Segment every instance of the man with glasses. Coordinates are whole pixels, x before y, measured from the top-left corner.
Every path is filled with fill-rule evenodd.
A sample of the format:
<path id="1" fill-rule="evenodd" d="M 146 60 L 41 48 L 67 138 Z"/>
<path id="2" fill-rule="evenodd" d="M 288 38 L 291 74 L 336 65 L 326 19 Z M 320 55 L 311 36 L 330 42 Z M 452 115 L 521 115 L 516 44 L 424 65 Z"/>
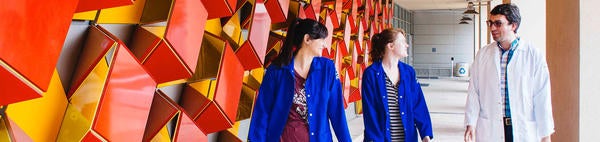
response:
<path id="1" fill-rule="evenodd" d="M 465 113 L 465 141 L 524 142 L 550 142 L 550 136 L 554 131 L 551 102 L 549 73 L 544 55 L 530 43 L 516 34 L 521 20 L 518 7 L 513 4 L 502 4 L 495 7 L 492 11 L 487 24 L 495 42 L 487 45 L 478 52 L 471 69 L 471 75 Z"/>

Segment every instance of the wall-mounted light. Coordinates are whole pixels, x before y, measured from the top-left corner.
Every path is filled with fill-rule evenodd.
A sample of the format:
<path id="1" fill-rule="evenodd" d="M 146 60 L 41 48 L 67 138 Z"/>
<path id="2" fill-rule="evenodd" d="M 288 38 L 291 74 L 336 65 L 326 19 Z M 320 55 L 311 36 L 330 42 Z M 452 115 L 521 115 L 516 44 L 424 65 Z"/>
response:
<path id="1" fill-rule="evenodd" d="M 469 23 L 463 20 L 462 19 L 460 23 L 459 21 L 459 24 L 469 24 Z"/>
<path id="2" fill-rule="evenodd" d="M 475 9 L 473 2 L 468 2 L 467 10 L 462 14 L 479 14 Z"/>
<path id="3" fill-rule="evenodd" d="M 472 21 L 472 18 L 468 17 L 470 16 L 465 15 L 462 17 L 463 18 L 459 20 L 464 21 Z"/>

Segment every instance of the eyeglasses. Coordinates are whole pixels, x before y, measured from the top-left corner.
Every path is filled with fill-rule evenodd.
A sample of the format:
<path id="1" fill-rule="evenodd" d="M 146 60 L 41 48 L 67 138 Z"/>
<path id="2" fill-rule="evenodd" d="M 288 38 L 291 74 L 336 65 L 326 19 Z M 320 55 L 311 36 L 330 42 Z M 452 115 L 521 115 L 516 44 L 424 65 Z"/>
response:
<path id="1" fill-rule="evenodd" d="M 505 24 L 503 23 L 505 22 L 499 21 L 501 20 L 493 21 L 490 20 L 486 21 L 487 26 L 490 27 L 491 27 L 492 25 L 496 27 L 500 27 Z"/>

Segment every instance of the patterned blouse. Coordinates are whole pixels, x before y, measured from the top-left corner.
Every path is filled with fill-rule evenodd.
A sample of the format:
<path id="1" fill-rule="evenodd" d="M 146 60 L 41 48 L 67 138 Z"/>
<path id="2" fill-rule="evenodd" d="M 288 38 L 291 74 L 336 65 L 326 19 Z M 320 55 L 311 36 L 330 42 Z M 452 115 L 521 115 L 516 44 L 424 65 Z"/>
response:
<path id="1" fill-rule="evenodd" d="M 286 125 L 280 139 L 281 142 L 308 142 L 309 140 L 308 130 L 307 115 L 307 108 L 305 88 L 305 83 L 306 79 L 304 78 L 295 71 L 294 70 L 295 86 L 294 95 L 293 99 L 293 103 L 290 109 L 290 111 Z"/>

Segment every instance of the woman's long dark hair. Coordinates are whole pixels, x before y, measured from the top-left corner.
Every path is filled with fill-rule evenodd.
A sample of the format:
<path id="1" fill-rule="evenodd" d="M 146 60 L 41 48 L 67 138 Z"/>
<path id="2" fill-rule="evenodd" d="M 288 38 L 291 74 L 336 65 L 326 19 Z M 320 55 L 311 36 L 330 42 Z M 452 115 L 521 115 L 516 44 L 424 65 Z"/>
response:
<path id="1" fill-rule="evenodd" d="M 370 52 L 370 56 L 373 62 L 374 61 L 380 61 L 382 60 L 385 53 L 385 46 L 389 43 L 393 43 L 398 37 L 399 36 L 404 36 L 405 34 L 404 30 L 402 29 L 389 28 L 384 30 L 380 33 L 374 34 L 371 38 L 372 43 L 372 47 Z"/>
<path id="2" fill-rule="evenodd" d="M 272 64 L 280 66 L 284 66 L 289 64 L 294 56 L 295 56 L 300 49 L 305 34 L 309 36 L 310 39 L 319 39 L 326 38 L 328 33 L 327 29 L 324 24 L 323 24 L 311 19 L 298 19 L 289 26 L 285 40 L 281 50 L 278 56 L 273 60 Z"/>

